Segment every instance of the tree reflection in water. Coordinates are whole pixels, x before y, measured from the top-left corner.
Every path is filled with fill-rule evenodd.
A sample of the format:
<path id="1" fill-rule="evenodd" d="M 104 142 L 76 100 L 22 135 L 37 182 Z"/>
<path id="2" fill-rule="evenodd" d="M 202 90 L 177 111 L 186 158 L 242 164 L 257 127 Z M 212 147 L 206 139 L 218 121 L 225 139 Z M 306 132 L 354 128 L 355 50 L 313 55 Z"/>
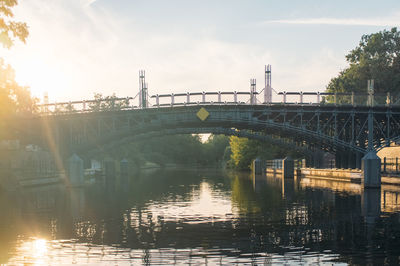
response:
<path id="1" fill-rule="evenodd" d="M 0 263 L 18 264 L 26 262 L 41 262 L 45 264 L 72 263 L 120 263 L 124 262 L 161 264 L 192 263 L 228 264 L 233 263 L 301 263 L 341 262 L 364 264 L 368 262 L 397 264 L 400 253 L 400 233 L 397 195 L 393 188 L 373 192 L 361 190 L 358 184 L 342 184 L 309 180 L 283 180 L 279 177 L 251 176 L 244 174 L 214 171 L 177 169 L 146 173 L 117 182 L 115 188 L 105 189 L 103 183 L 84 188 L 67 188 L 56 186 L 27 188 L 15 193 L 1 193 L 0 204 L 4 217 L 0 222 Z M 37 246 L 39 252 L 33 252 Z"/>

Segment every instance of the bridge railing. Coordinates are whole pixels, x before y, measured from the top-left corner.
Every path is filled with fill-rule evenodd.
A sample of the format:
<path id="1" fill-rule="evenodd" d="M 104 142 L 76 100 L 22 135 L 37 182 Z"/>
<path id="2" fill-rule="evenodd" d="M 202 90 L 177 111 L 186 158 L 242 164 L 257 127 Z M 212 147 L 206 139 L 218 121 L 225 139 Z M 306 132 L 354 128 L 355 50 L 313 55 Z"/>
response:
<path id="1" fill-rule="evenodd" d="M 154 107 L 172 106 L 179 105 L 213 104 L 258 104 L 257 97 L 258 93 L 253 93 L 240 91 L 228 92 L 220 92 L 192 92 L 172 94 L 168 94 L 154 95 L 150 97 L 153 100 L 152 103 Z"/>
<path id="2" fill-rule="evenodd" d="M 384 157 L 381 161 L 381 172 L 385 174 L 394 174 L 399 175 L 400 173 L 400 158 L 396 157 L 395 158 L 391 158 Z"/>
<path id="3" fill-rule="evenodd" d="M 118 110 L 133 109 L 137 109 L 138 107 L 134 105 L 133 99 L 135 98 L 131 97 L 120 98 L 114 97 L 109 97 L 111 98 L 88 100 L 63 102 L 43 104 L 38 105 L 39 113 L 45 113 L 58 114 L 80 112 L 78 113 L 86 112 L 107 111 Z"/>
<path id="4" fill-rule="evenodd" d="M 216 105 L 274 105 L 278 104 L 282 105 L 340 105 L 363 106 L 400 106 L 400 94 L 395 95 L 388 93 L 365 94 L 359 93 L 300 92 L 280 92 L 272 98 L 274 101 L 270 103 L 265 103 L 259 94 L 246 91 L 223 92 L 220 91 L 216 92 L 195 92 L 163 94 L 150 96 L 149 108 L 156 108 L 176 106 L 186 106 L 207 104 Z M 120 98 L 114 97 L 105 97 L 107 98 L 89 100 L 42 104 L 38 105 L 39 109 L 39 113 L 48 114 L 58 114 L 80 112 L 78 113 L 89 112 L 108 111 L 134 109 L 138 109 L 135 98 L 131 97 Z"/>
<path id="5" fill-rule="evenodd" d="M 388 93 L 377 93 L 373 94 L 359 93 L 350 93 L 310 92 L 279 92 L 278 94 L 281 99 L 280 103 L 285 104 L 296 104 L 305 105 L 309 104 L 328 105 L 341 105 L 364 106 L 387 106 L 400 105 L 400 95 L 395 95 Z"/>

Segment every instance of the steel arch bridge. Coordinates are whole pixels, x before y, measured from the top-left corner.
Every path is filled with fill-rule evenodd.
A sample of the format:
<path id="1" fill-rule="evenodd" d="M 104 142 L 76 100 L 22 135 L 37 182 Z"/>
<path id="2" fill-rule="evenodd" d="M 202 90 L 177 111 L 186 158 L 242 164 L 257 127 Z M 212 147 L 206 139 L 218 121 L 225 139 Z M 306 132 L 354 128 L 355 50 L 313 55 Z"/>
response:
<path id="1" fill-rule="evenodd" d="M 87 151 L 90 154 L 95 154 L 99 151 L 105 151 L 110 148 L 126 144 L 126 143 L 131 142 L 141 141 L 168 135 L 185 134 L 203 134 L 208 133 L 220 135 L 241 137 L 267 142 L 284 147 L 288 149 L 294 150 L 310 157 L 314 154 L 310 147 L 304 144 L 302 145 L 294 142 L 290 139 L 286 139 L 276 136 L 266 135 L 260 132 L 254 132 L 247 130 L 239 130 L 231 128 L 213 127 L 215 128 L 185 128 L 165 129 L 158 131 L 149 132 L 141 134 L 133 135 L 120 139 L 112 141 L 102 146 L 96 147 Z"/>
<path id="2" fill-rule="evenodd" d="M 37 117 L 30 119 L 29 127 L 35 142 L 50 147 L 59 146 L 60 153 L 66 156 L 74 152 L 83 153 L 105 145 L 114 145 L 128 139 L 134 139 L 165 134 L 192 133 L 218 133 L 256 138 L 309 151 L 320 149 L 339 155 L 343 167 L 360 168 L 361 157 L 369 150 L 378 151 L 392 142 L 400 140 L 400 99 L 387 94 L 383 95 L 368 95 L 317 93 L 280 93 L 283 101 L 271 103 L 260 103 L 257 99 L 257 93 L 247 92 L 203 92 L 159 95 L 149 97 L 155 101 L 154 105 L 138 108 L 131 105 L 132 98 L 119 98 L 46 104 L 40 106 L 41 111 Z M 310 102 L 306 97 L 315 97 Z"/>

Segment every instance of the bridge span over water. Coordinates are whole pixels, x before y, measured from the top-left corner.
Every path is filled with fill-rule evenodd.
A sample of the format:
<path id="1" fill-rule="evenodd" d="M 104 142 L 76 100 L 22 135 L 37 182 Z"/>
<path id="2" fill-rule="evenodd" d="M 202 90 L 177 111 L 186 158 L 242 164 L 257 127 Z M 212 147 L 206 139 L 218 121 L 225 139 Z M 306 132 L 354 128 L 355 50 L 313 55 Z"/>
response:
<path id="1" fill-rule="evenodd" d="M 82 154 L 111 145 L 117 145 L 127 141 L 165 134 L 194 133 L 212 133 L 243 136 L 273 142 L 277 144 L 289 146 L 307 152 L 323 150 L 337 155 L 338 168 L 360 168 L 362 157 L 369 151 L 377 151 L 395 141 L 400 141 L 400 98 L 390 95 L 342 93 L 343 94 L 304 92 L 282 92 L 277 95 L 281 100 L 274 102 L 260 102 L 255 91 L 251 92 L 207 92 L 154 95 L 141 101 L 138 107 L 133 104 L 134 98 L 110 98 L 93 100 L 58 103 L 49 103 L 40 105 L 40 111 L 36 117 L 27 121 L 33 142 L 55 149 L 64 158 L 74 153 Z"/>

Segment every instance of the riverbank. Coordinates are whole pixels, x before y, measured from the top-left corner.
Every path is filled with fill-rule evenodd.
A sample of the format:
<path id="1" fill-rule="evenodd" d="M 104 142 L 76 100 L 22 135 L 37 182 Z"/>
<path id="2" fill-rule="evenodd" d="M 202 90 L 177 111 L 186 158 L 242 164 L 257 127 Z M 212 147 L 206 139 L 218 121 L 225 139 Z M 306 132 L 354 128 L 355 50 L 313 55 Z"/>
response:
<path id="1" fill-rule="evenodd" d="M 326 169 L 304 168 L 295 169 L 295 174 L 297 177 L 304 178 L 317 179 L 326 180 L 347 182 L 360 184 L 362 181 L 362 171 L 357 169 Z M 387 185 L 400 186 L 400 176 L 395 176 L 385 175 L 383 174 L 381 178 L 381 183 Z M 282 174 L 282 169 L 276 169 L 266 168 L 266 174 Z"/>

